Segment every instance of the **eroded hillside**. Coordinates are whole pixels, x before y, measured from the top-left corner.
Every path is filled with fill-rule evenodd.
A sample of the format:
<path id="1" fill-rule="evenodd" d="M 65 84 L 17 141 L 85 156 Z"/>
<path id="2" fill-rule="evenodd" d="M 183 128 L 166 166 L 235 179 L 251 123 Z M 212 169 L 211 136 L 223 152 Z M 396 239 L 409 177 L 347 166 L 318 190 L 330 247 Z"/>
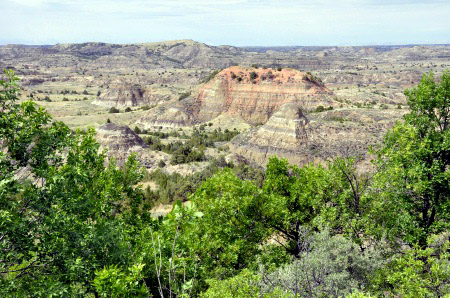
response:
<path id="1" fill-rule="evenodd" d="M 240 48 L 228 46 L 211 46 L 189 40 L 179 40 L 156 43 L 132 44 L 83 43 L 46 46 L 9 45 L 0 47 L 0 65 L 14 69 L 21 78 L 22 99 L 31 99 L 47 109 L 57 119 L 63 121 L 73 128 L 98 127 L 109 121 L 132 128 L 156 150 L 141 149 L 152 152 L 150 156 L 166 156 L 162 159 L 167 165 L 183 143 L 193 145 L 192 152 L 203 151 L 206 160 L 223 155 L 232 160 L 246 160 L 263 166 L 271 154 L 278 154 L 296 163 L 319 162 L 340 155 L 364 155 L 369 145 L 376 144 L 388 128 L 404 114 L 406 106 L 403 90 L 417 83 L 424 72 L 432 70 L 438 74 L 450 66 L 450 46 L 384 46 L 362 47 L 308 47 Z M 185 141 L 192 137 L 203 138 L 193 133 L 200 128 L 218 142 L 216 147 L 198 142 Z M 226 130 L 241 133 L 233 140 L 217 137 Z M 143 162 L 150 168 L 155 168 L 155 163 Z M 166 154 L 154 155 L 165 147 Z M 124 151 L 116 154 L 121 157 L 129 155 Z M 166 140 L 160 137 L 164 134 L 172 134 Z"/>

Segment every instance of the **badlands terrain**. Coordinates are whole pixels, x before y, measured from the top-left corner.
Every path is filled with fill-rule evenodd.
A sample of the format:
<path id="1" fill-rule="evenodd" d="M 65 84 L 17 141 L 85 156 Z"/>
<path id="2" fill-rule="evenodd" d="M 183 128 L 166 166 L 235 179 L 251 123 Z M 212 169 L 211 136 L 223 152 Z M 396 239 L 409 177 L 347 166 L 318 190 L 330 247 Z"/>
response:
<path id="1" fill-rule="evenodd" d="M 56 119 L 64 122 L 74 129 L 97 128 L 98 139 L 104 148 L 108 148 L 109 154 L 121 163 L 132 153 L 136 153 L 143 166 L 149 170 L 149 175 L 157 169 L 167 174 L 192 175 L 206 170 L 212 163 L 221 160 L 223 165 L 241 163 L 262 168 L 270 156 L 278 155 L 300 165 L 312 162 L 321 163 L 337 156 L 358 156 L 361 165 L 368 165 L 368 146 L 376 146 L 389 128 L 406 113 L 405 89 L 417 84 L 424 72 L 433 71 L 437 76 L 450 67 L 450 45 L 427 46 L 310 47 L 252 47 L 212 46 L 188 40 L 138 44 L 111 44 L 101 43 L 61 44 L 46 46 L 0 45 L 0 68 L 13 68 L 20 79 L 22 100 L 31 99 L 48 110 Z M 158 188 L 150 182 L 150 187 Z"/>

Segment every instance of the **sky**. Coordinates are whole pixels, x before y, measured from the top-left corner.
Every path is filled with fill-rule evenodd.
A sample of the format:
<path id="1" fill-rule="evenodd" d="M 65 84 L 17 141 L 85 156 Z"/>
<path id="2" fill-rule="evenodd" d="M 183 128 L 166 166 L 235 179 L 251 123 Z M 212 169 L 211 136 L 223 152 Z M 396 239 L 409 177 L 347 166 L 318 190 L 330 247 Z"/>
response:
<path id="1" fill-rule="evenodd" d="M 95 41 L 113 43 L 130 43 L 151 42 L 181 39 L 190 39 L 213 45 L 258 46 L 316 46 L 428 44 L 450 44 L 450 0 L 193 0 L 0 0 L 0 44 L 20 43 L 25 44 L 46 44 L 86 42 Z"/>

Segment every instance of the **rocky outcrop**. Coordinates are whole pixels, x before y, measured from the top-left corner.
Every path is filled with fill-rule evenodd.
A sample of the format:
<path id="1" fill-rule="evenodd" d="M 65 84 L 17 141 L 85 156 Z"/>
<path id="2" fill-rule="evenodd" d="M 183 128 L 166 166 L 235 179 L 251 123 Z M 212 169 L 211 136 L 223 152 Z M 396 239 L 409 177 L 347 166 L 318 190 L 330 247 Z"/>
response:
<path id="1" fill-rule="evenodd" d="M 190 108 L 191 100 L 186 100 L 182 102 L 174 102 L 163 104 L 148 111 L 144 116 L 137 120 L 135 124 L 139 127 L 145 129 L 157 128 L 161 127 L 168 128 L 176 128 L 188 126 L 193 123 L 191 115 L 187 112 Z"/>
<path id="2" fill-rule="evenodd" d="M 150 169 L 157 167 L 159 161 L 163 160 L 168 163 L 170 159 L 169 155 L 161 152 L 157 152 L 150 151 L 144 141 L 134 132 L 127 126 L 120 126 L 113 123 L 107 123 L 97 128 L 97 139 L 103 148 L 108 149 L 108 158 L 114 158 L 120 166 L 124 165 L 129 156 L 134 153 L 141 164 L 145 167 Z"/>
<path id="3" fill-rule="evenodd" d="M 138 85 L 134 85 L 128 84 L 124 82 L 116 82 L 112 84 L 97 97 L 92 103 L 97 105 L 111 107 L 123 107 L 136 106 L 145 104 L 144 95 L 144 90 Z"/>
<path id="4" fill-rule="evenodd" d="M 143 89 L 140 85 L 136 84 L 132 84 L 127 82 L 121 81 L 116 81 L 108 85 L 108 89 L 104 89 L 96 99 L 92 103 L 97 105 L 109 107 L 114 107 L 119 108 L 136 106 L 149 105 L 153 105 L 169 99 L 171 97 L 166 94 L 163 94 L 160 92 L 149 89 Z"/>
<path id="5" fill-rule="evenodd" d="M 203 122 L 211 120 L 222 114 L 226 114 L 230 116 L 238 116 L 251 124 L 265 123 L 282 105 L 293 101 L 302 100 L 304 109 L 312 110 L 318 106 L 331 106 L 336 105 L 331 98 L 332 92 L 327 89 L 319 80 L 308 74 L 292 69 L 284 69 L 280 70 L 269 68 L 265 69 L 245 68 L 234 66 L 221 71 L 218 75 L 200 89 L 193 102 L 192 109 L 193 119 L 197 122 Z"/>
<path id="6" fill-rule="evenodd" d="M 332 99 L 332 92 L 325 87 L 318 79 L 309 74 L 292 69 L 284 69 L 280 70 L 269 68 L 246 68 L 234 66 L 221 71 L 213 78 L 201 87 L 195 95 L 187 98 L 181 102 L 172 103 L 158 110 L 152 111 L 138 121 L 139 125 L 148 128 L 156 126 L 173 127 L 205 122 L 210 121 L 220 116 L 225 116 L 242 119 L 247 123 L 254 125 L 264 123 L 284 104 L 296 101 L 301 102 L 304 110 L 313 110 L 319 106 L 328 107 L 333 107 L 339 104 Z"/>
<path id="7" fill-rule="evenodd" d="M 294 102 L 283 105 L 269 120 L 265 125 L 252 129 L 246 133 L 238 136 L 231 141 L 231 148 L 233 152 L 240 155 L 249 160 L 264 166 L 270 156 L 276 155 L 287 159 L 292 163 L 303 165 L 310 162 L 320 163 L 338 156 L 366 156 L 369 145 L 373 145 L 378 143 L 388 128 L 392 126 L 401 115 L 386 111 L 379 111 L 348 109 L 309 114 L 305 116 L 301 102 Z"/>
<path id="8" fill-rule="evenodd" d="M 97 128 L 97 137 L 102 145 L 108 148 L 109 151 L 116 151 L 125 152 L 139 150 L 148 147 L 141 138 L 127 126 L 120 126 L 116 124 L 112 123 L 107 123 Z"/>

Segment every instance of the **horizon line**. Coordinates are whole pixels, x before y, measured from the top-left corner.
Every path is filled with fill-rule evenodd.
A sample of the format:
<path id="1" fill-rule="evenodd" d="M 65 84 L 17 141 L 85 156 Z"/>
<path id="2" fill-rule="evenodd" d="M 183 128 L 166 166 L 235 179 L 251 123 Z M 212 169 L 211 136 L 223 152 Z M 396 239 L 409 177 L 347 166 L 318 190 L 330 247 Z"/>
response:
<path id="1" fill-rule="evenodd" d="M 230 46 L 240 48 L 281 48 L 304 47 L 377 47 L 386 46 L 393 47 L 400 46 L 398 47 L 419 46 L 450 46 L 450 42 L 448 43 L 401 43 L 397 44 L 393 43 L 380 43 L 368 44 L 354 45 L 350 44 L 342 45 L 335 45 L 331 44 L 325 45 L 268 45 L 243 45 L 221 44 L 217 45 L 209 44 L 205 42 L 198 41 L 190 39 L 168 39 L 170 40 L 152 41 L 142 42 L 120 43 L 111 42 L 95 41 L 71 42 L 63 42 L 43 44 L 33 43 L 1 43 L 0 41 L 0 46 L 31 46 L 29 47 L 38 46 L 51 46 L 62 45 L 85 44 L 92 44 L 97 43 L 101 44 L 122 45 L 150 44 L 166 43 L 171 42 L 191 42 L 213 46 L 217 47 L 224 46 Z"/>

